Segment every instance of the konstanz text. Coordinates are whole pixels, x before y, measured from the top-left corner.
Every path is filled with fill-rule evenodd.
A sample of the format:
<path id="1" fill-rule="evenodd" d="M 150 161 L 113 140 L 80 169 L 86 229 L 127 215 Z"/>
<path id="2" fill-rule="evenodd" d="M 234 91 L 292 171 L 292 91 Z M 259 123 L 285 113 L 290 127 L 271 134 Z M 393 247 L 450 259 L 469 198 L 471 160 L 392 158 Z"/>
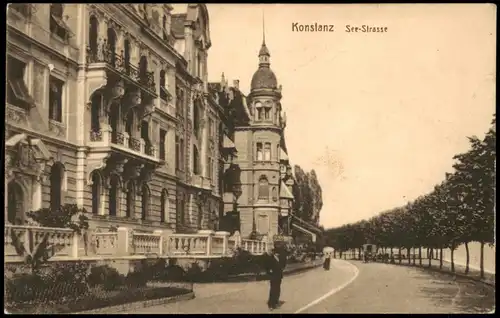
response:
<path id="1" fill-rule="evenodd" d="M 320 24 L 316 22 L 315 23 L 307 24 L 300 24 L 297 22 L 293 23 L 292 24 L 292 32 L 334 32 L 334 25 L 332 24 Z"/>

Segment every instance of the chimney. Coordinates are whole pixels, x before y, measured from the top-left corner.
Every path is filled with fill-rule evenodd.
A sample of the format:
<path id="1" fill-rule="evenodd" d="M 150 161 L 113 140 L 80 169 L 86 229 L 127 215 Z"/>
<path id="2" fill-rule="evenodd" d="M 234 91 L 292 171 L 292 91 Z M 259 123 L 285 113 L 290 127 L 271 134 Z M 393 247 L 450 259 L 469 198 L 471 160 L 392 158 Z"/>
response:
<path id="1" fill-rule="evenodd" d="M 233 86 L 234 88 L 239 90 L 239 80 L 233 80 Z"/>

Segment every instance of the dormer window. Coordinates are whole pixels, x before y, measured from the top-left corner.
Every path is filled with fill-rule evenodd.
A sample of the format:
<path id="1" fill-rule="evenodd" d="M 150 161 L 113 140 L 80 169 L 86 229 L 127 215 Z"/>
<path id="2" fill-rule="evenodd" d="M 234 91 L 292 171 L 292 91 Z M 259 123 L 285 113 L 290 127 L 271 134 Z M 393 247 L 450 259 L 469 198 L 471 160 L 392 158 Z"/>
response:
<path id="1" fill-rule="evenodd" d="M 50 4 L 50 32 L 64 40 L 68 39 L 70 35 L 70 29 L 64 21 L 64 8 L 62 4 Z"/>
<path id="2" fill-rule="evenodd" d="M 26 68 L 26 64 L 8 55 L 7 64 L 7 80 L 8 84 L 7 93 L 7 102 L 12 105 L 22 108 L 27 109 L 27 110 L 35 106 L 35 103 L 29 92 L 26 84 L 24 79 L 24 75 Z"/>
<path id="3" fill-rule="evenodd" d="M 12 3 L 10 4 L 10 8 L 11 8 L 26 18 L 30 16 L 33 8 L 31 4 L 19 4 Z"/>

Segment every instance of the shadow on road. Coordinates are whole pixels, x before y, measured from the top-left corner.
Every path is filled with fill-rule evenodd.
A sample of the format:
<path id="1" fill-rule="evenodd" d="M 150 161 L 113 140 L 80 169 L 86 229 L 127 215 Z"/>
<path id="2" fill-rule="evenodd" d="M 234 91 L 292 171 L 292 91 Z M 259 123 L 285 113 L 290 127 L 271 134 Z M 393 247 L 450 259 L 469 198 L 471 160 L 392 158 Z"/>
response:
<path id="1" fill-rule="evenodd" d="M 430 271 L 420 268 L 414 268 L 416 272 L 415 279 L 423 280 L 427 281 L 420 286 L 421 295 L 429 299 L 438 306 L 443 305 L 446 301 L 452 306 L 456 308 L 457 313 L 483 313 L 488 312 L 495 307 L 495 291 L 493 287 L 467 279 Z"/>

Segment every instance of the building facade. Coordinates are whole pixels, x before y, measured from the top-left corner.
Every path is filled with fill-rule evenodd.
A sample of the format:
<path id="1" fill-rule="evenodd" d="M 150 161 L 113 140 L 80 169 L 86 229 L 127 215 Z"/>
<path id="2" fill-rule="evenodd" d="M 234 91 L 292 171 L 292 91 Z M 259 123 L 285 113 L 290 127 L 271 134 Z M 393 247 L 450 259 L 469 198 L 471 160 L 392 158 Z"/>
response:
<path id="1" fill-rule="evenodd" d="M 56 209 L 67 203 L 74 203 L 91 213 L 91 227 L 125 226 L 139 230 L 166 229 L 185 231 L 214 227 L 221 200 L 218 190 L 218 147 L 219 107 L 207 94 L 207 53 L 210 44 L 207 6 L 201 4 L 189 5 L 186 14 L 173 15 L 169 4 L 14 4 L 9 6 L 8 13 L 6 140 L 5 220 L 12 223 L 23 221 L 26 211 L 48 208 Z"/>
<path id="2" fill-rule="evenodd" d="M 226 175 L 224 191 L 224 216 L 228 219 L 237 219 L 226 226 L 231 230 L 238 229 L 243 237 L 250 237 L 258 239 L 290 234 L 290 213 L 293 196 L 291 190 L 293 183 L 293 176 L 286 151 L 284 135 L 286 121 L 281 102 L 281 88 L 278 84 L 277 79 L 270 67 L 270 53 L 264 41 L 258 56 L 259 61 L 257 70 L 252 77 L 250 94 L 246 95 L 240 91 L 238 81 L 234 82 L 232 87 L 228 87 L 227 82 L 223 77 L 220 83 L 212 83 L 213 90 L 218 92 L 219 100 L 226 109 L 229 125 L 231 129 L 227 137 L 227 149 L 231 149 L 233 139 L 237 153 L 231 157 L 231 162 L 227 162 L 223 171 Z"/>
<path id="3" fill-rule="evenodd" d="M 219 83 L 208 83 L 208 52 L 211 46 L 208 10 L 204 4 L 188 4 L 186 12 L 175 13 L 169 4 L 10 4 L 8 11 L 6 137 L 5 220 L 11 223 L 24 222 L 27 212 L 44 208 L 55 210 L 68 203 L 75 204 L 89 212 L 91 227 L 105 229 L 122 225 L 140 231 L 164 230 L 185 233 L 207 229 L 237 231 L 243 236 L 259 239 L 290 234 L 293 176 L 288 158 L 284 135 L 286 120 L 281 103 L 281 87 L 270 67 L 270 53 L 264 41 L 259 54 L 258 68 L 252 78 L 250 94 L 241 93 L 238 80 L 231 87 L 223 75 Z"/>

